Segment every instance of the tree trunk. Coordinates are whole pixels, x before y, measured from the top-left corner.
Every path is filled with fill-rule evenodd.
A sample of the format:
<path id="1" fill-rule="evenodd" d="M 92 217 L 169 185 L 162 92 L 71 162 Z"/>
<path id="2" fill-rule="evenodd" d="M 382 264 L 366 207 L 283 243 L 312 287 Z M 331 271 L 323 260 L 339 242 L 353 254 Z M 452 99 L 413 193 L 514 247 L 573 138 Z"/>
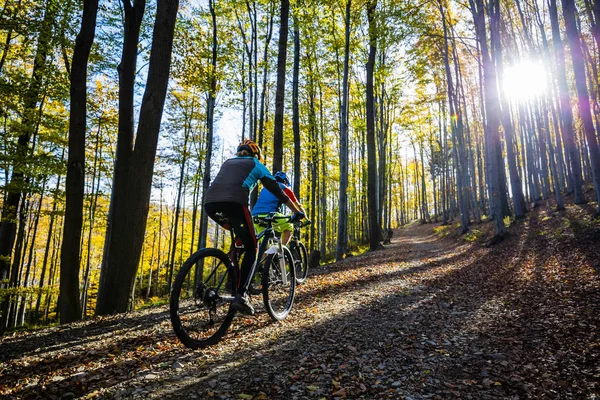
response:
<path id="1" fill-rule="evenodd" d="M 301 158 L 300 120 L 299 115 L 299 82 L 300 48 L 300 41 L 297 15 L 294 18 L 294 53 L 293 76 L 292 103 L 292 116 L 294 145 L 294 179 L 293 190 L 297 197 L 300 193 L 300 180 Z"/>
<path id="2" fill-rule="evenodd" d="M 505 97 L 504 91 L 500 90 L 499 96 L 501 111 L 501 118 L 505 136 L 507 159 L 511 189 L 513 197 L 513 202 L 515 218 L 520 219 L 524 218 L 527 210 L 522 190 L 522 184 L 518 172 L 514 143 L 514 128 L 511 117 L 509 105 Z M 497 25 L 490 28 L 492 50 L 497 68 L 498 76 L 503 78 L 503 60 L 502 49 L 500 39 L 500 26 Z M 500 24 L 500 12 L 498 8 L 498 14 L 493 17 L 496 24 Z"/>
<path id="3" fill-rule="evenodd" d="M 569 90 L 567 82 L 564 51 L 563 45 L 561 39 L 556 0 L 548 0 L 549 12 L 552 28 L 555 53 L 558 84 L 559 87 L 560 111 L 564 137 L 565 147 L 571 163 L 571 174 L 572 185 L 575 196 L 575 204 L 581 204 L 586 202 L 582 190 L 582 178 L 581 163 L 576 144 L 573 128 L 573 118 Z"/>
<path id="4" fill-rule="evenodd" d="M 289 15 L 289 0 L 281 0 L 280 17 L 280 25 L 279 44 L 277 66 L 277 78 L 275 103 L 273 155 L 273 171 L 281 171 L 283 164 L 283 133 L 285 89 L 285 78 L 287 54 L 288 23 Z"/>
<path id="5" fill-rule="evenodd" d="M 189 137 L 190 127 L 186 127 L 184 134 L 183 152 L 181 165 L 180 168 L 180 174 L 177 189 L 177 195 L 173 228 L 173 234 L 172 249 L 170 249 L 169 274 L 168 277 L 168 287 L 171 287 L 172 283 L 174 267 L 175 256 L 177 245 L 178 225 L 181 208 L 181 203 L 187 159 L 187 152 L 188 154 L 187 146 Z M 182 239 L 182 246 L 183 244 L 183 237 Z"/>
<path id="6" fill-rule="evenodd" d="M 136 138 L 135 149 L 130 146 L 122 149 L 121 155 L 125 155 L 125 159 L 117 159 L 115 171 L 115 185 L 113 189 L 114 212 L 112 222 L 112 231 L 109 237 L 108 259 L 100 284 L 97 307 L 98 314 L 107 314 L 126 311 L 137 270 L 144 238 L 151 188 L 153 171 L 161 119 L 168 83 L 175 22 L 179 4 L 178 0 L 158 0 L 146 88 L 142 101 L 139 123 Z M 133 138 L 128 135 L 121 144 L 131 145 Z M 131 51 L 136 52 L 136 46 Z"/>
<path id="7" fill-rule="evenodd" d="M 87 118 L 87 70 L 88 60 L 92 44 L 94 40 L 98 7 L 98 0 L 84 0 L 84 6 L 80 31 L 76 39 L 71 68 L 69 148 L 66 181 L 66 203 L 63 240 L 61 248 L 60 283 L 59 305 L 60 309 L 60 322 L 64 324 L 81 319 L 81 307 L 79 295 L 80 244 L 83 221 L 83 211 L 85 168 L 85 142 Z"/>
<path id="8" fill-rule="evenodd" d="M 50 216 L 49 226 L 42 265 L 42 270 L 41 275 L 39 281 L 38 289 L 39 289 L 36 301 L 35 311 L 35 315 L 33 321 L 39 321 L 39 311 L 41 303 L 41 298 L 42 294 L 41 289 L 43 288 L 48 262 L 48 258 L 50 254 L 50 246 L 54 231 L 53 232 L 54 225 L 58 202 L 58 192 L 60 187 L 61 179 L 60 174 L 57 178 L 57 182 L 55 188 L 53 200 L 52 210 Z M 61 162 L 64 158 L 64 149 L 61 156 Z"/>
<path id="9" fill-rule="evenodd" d="M 23 113 L 20 130 L 22 133 L 18 136 L 16 154 L 11 179 L 6 188 L 5 201 L 2 206 L 2 213 L 0 227 L 0 282 L 9 278 L 11 256 L 15 240 L 17 221 L 17 211 L 22 198 L 22 193 L 25 181 L 26 161 L 30 152 L 29 145 L 31 137 L 36 125 L 36 111 L 42 90 L 42 83 L 46 67 L 47 57 L 51 50 L 51 42 L 53 34 L 53 22 L 59 6 L 52 0 L 47 0 L 45 14 L 41 24 L 31 77 L 28 87 L 24 96 Z"/>
<path id="10" fill-rule="evenodd" d="M 499 129 L 500 125 L 499 110 L 499 102 L 497 90 L 496 72 L 494 66 L 491 61 L 488 49 L 483 0 L 469 0 L 473 15 L 477 38 L 480 47 L 484 79 L 485 104 L 486 120 L 487 152 L 489 160 L 488 174 L 489 178 L 488 184 L 490 195 L 490 206 L 491 214 L 494 220 L 495 230 L 495 240 L 499 240 L 504 237 L 506 230 L 503 220 L 503 216 L 502 203 L 500 198 L 504 189 L 501 178 L 504 167 L 501 156 L 499 153 L 500 145 Z M 493 7 L 498 5 L 498 0 L 491 1 Z"/>
<path id="11" fill-rule="evenodd" d="M 370 250 L 375 252 L 379 247 L 379 239 L 380 235 L 379 231 L 377 205 L 377 197 L 374 195 L 377 191 L 377 164 L 375 138 L 375 118 L 374 95 L 374 74 L 376 51 L 377 35 L 375 15 L 377 4 L 377 0 L 369 0 L 367 4 L 367 13 L 369 24 L 369 54 L 366 69 L 366 116 L 367 138 L 368 180 L 368 206 L 369 238 Z"/>
<path id="12" fill-rule="evenodd" d="M 570 49 L 578 98 L 578 102 L 580 114 L 588 147 L 593 180 L 596 194 L 596 200 L 600 199 L 600 151 L 597 140 L 591 112 L 588 92 L 585 73 L 585 62 L 581 48 L 580 37 L 575 18 L 575 5 L 574 0 L 562 0 L 563 12 L 565 22 L 565 26 L 570 45 Z M 600 200 L 597 206 L 596 215 L 600 215 Z"/>
<path id="13" fill-rule="evenodd" d="M 345 23 L 345 35 L 344 64 L 342 90 L 342 98 L 340 114 L 340 175 L 339 198 L 338 221 L 336 251 L 336 261 L 341 260 L 346 252 L 348 245 L 348 198 L 347 194 L 348 186 L 348 109 L 349 89 L 348 84 L 349 66 L 350 24 L 350 18 L 351 0 L 347 0 L 346 6 Z"/>
<path id="14" fill-rule="evenodd" d="M 38 228 L 42 205 L 45 193 L 47 178 L 44 177 L 39 201 L 35 215 L 31 237 L 28 241 L 29 250 L 27 260 L 27 264 L 25 268 L 25 275 L 21 285 L 22 289 L 29 286 L 29 278 L 35 250 L 34 246 L 36 242 Z M 28 295 L 24 294 L 21 298 L 21 302 L 17 316 L 18 325 L 22 325 L 24 320 L 25 306 Z M 33 277 L 31 286 L 33 286 L 33 281 L 36 277 Z"/>
<path id="15" fill-rule="evenodd" d="M 211 176 L 211 167 L 213 148 L 214 126 L 214 111 L 216 103 L 216 97 L 217 81 L 216 77 L 217 57 L 217 32 L 216 15 L 213 0 L 209 0 L 209 6 L 211 14 L 212 28 L 212 48 L 211 63 L 212 69 L 210 79 L 210 90 L 207 101 L 207 145 L 202 186 L 202 199 L 201 204 L 204 205 L 205 194 L 210 184 Z M 206 242 L 208 223 L 208 216 L 203 209 L 200 222 L 200 233 L 198 249 L 206 248 Z M 201 268 L 196 268 L 196 274 L 200 273 Z"/>

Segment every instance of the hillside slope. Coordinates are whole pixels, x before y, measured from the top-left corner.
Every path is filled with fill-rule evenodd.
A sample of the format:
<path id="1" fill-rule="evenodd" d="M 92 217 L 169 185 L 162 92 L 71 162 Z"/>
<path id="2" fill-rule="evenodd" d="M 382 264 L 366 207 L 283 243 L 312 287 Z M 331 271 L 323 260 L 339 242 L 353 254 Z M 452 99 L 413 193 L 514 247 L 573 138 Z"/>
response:
<path id="1" fill-rule="evenodd" d="M 217 345 L 203 351 L 190 351 L 179 344 L 172 333 L 165 306 L 158 308 L 3 338 L 0 344 L 0 396 L 10 398 L 216 398 L 220 399 L 441 398 L 588 398 L 600 391 L 600 226 L 590 218 L 592 208 L 573 206 L 558 214 L 546 205 L 533 209 L 525 220 L 512 225 L 507 240 L 489 249 L 484 245 L 492 225 L 475 225 L 468 237 L 457 236 L 454 227 L 434 229 L 433 225 L 413 226 L 399 230 L 387 248 L 314 270 L 305 284 L 299 287 L 293 313 L 281 323 L 271 323 L 264 311 L 251 318 L 237 318 L 229 334 Z"/>

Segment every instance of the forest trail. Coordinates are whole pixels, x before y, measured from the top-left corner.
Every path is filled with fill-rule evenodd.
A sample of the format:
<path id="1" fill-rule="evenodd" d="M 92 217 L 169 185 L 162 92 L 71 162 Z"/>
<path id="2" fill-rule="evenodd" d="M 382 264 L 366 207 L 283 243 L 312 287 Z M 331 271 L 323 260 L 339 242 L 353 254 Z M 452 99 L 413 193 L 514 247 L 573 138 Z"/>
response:
<path id="1" fill-rule="evenodd" d="M 350 258 L 312 271 L 306 283 L 299 287 L 292 315 L 280 323 L 272 323 L 264 311 L 253 317 L 237 317 L 228 335 L 217 345 L 201 351 L 191 351 L 180 345 L 172 332 L 166 306 L 3 338 L 0 344 L 0 398 L 123 398 L 308 399 L 359 398 L 425 399 L 466 398 L 480 399 L 517 398 L 590 398 L 600 391 L 600 277 L 600 227 L 587 218 L 592 209 L 573 206 L 558 214 L 546 206 L 533 209 L 525 220 L 511 226 L 507 240 L 492 248 L 486 248 L 483 242 L 492 224 L 474 225 L 468 238 L 455 236 L 455 226 L 435 229 L 433 225 L 414 225 L 397 231 L 390 245 L 380 251 Z M 258 305 L 261 298 L 253 297 L 253 304 Z"/>

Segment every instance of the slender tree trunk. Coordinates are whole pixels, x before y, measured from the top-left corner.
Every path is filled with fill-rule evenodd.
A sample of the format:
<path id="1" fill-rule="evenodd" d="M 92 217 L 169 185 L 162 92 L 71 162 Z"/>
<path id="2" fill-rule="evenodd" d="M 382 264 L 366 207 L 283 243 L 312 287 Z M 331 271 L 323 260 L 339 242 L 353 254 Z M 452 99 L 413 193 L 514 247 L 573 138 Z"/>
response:
<path id="1" fill-rule="evenodd" d="M 503 221 L 502 203 L 500 198 L 504 189 L 501 178 L 504 167 L 502 159 L 498 153 L 500 149 L 500 140 L 499 135 L 500 119 L 498 114 L 499 108 L 499 101 L 496 86 L 496 72 L 494 66 L 491 61 L 488 49 L 483 0 L 469 0 L 473 15 L 478 42 L 480 47 L 484 78 L 485 105 L 486 119 L 487 152 L 489 160 L 489 167 L 488 171 L 489 179 L 488 184 L 490 195 L 490 206 L 491 214 L 494 220 L 495 230 L 495 241 L 500 239 L 506 234 L 506 228 Z M 497 5 L 497 0 L 491 1 L 493 7 Z"/>
<path id="2" fill-rule="evenodd" d="M 23 251 L 27 227 L 26 226 L 27 216 L 29 212 L 30 203 L 29 200 L 29 195 L 23 198 L 21 207 L 19 211 L 19 223 L 16 240 L 13 261 L 10 274 L 9 283 L 9 287 L 14 288 L 19 287 L 21 271 Z M 4 299 L 2 306 L 2 320 L 0 330 L 3 334 L 3 328 L 15 328 L 16 312 L 16 305 L 18 300 L 18 296 L 9 296 Z"/>
<path id="3" fill-rule="evenodd" d="M 468 231 L 469 217 L 467 180 L 465 181 L 467 166 L 466 151 L 464 141 L 464 127 L 462 119 L 462 113 L 459 112 L 460 108 L 460 103 L 458 99 L 458 90 L 454 91 L 454 85 L 449 63 L 448 38 L 448 30 L 446 26 L 446 18 L 443 4 L 439 0 L 439 6 L 444 33 L 444 60 L 447 82 L 448 99 L 451 117 L 451 123 L 454 147 L 458 151 L 454 151 L 456 163 L 457 185 L 459 205 L 459 209 L 461 216 L 461 226 L 463 235 Z M 458 72 L 458 60 L 454 60 Z M 423 191 L 425 188 L 423 176 Z"/>
<path id="4" fill-rule="evenodd" d="M 368 175 L 368 205 L 369 236 L 370 248 L 372 252 L 379 248 L 379 239 L 380 235 L 378 222 L 377 201 L 376 196 L 372 195 L 377 192 L 377 165 L 375 139 L 375 118 L 374 95 L 374 75 L 376 51 L 377 33 L 375 14 L 377 6 L 377 0 L 369 0 L 367 4 L 367 13 L 369 24 L 369 53 L 366 71 L 366 111 Z"/>
<path id="5" fill-rule="evenodd" d="M 90 280 L 89 277 L 91 265 L 92 241 L 92 236 L 99 193 L 100 179 L 98 168 L 99 159 L 102 155 L 100 144 L 100 133 L 102 125 L 102 117 L 99 118 L 94 155 L 94 162 L 92 171 L 92 175 L 89 212 L 89 225 L 87 243 L 87 253 L 86 266 L 84 276 L 84 281 L 81 296 L 82 318 L 86 319 L 87 313 L 87 304 L 89 284 Z"/>
<path id="6" fill-rule="evenodd" d="M 514 128 L 508 103 L 506 99 L 503 91 L 499 91 L 499 98 L 501 110 L 501 115 L 502 125 L 504 130 L 510 183 L 513 197 L 513 203 L 516 220 L 524 218 L 527 210 L 522 190 L 522 184 L 518 172 L 516 157 L 514 149 Z M 491 44 L 494 57 L 497 68 L 498 76 L 502 78 L 503 74 L 503 60 L 502 49 L 499 35 L 500 28 L 498 25 L 490 28 L 491 36 Z M 494 16 L 493 20 L 496 24 L 500 24 L 500 12 L 498 8 L 498 14 Z"/>
<path id="7" fill-rule="evenodd" d="M 348 186 L 348 109 L 349 89 L 348 85 L 349 75 L 349 60 L 351 0 L 347 0 L 346 4 L 345 25 L 345 36 L 344 59 L 342 90 L 342 97 L 340 115 L 340 175 L 339 200 L 336 252 L 336 261 L 341 260 L 346 252 L 348 245 L 348 198 L 347 194 Z"/>
<path id="8" fill-rule="evenodd" d="M 280 23 L 279 44 L 277 66 L 277 78 L 275 102 L 274 131 L 273 154 L 273 171 L 281 171 L 283 164 L 283 134 L 284 112 L 285 88 L 285 78 L 287 54 L 288 23 L 289 15 L 289 0 L 281 0 L 280 17 Z"/>
<path id="9" fill-rule="evenodd" d="M 213 151 L 214 123 L 214 111 L 216 103 L 216 97 L 217 81 L 216 77 L 218 41 L 217 40 L 218 35 L 216 20 L 216 16 L 213 0 L 209 0 L 209 5 L 211 13 L 212 28 L 212 48 L 211 63 L 212 69 L 211 73 L 210 90 L 207 102 L 207 148 L 205 160 L 202 189 L 202 199 L 201 204 L 204 205 L 205 194 L 210 184 L 211 176 L 211 167 Z M 208 225 L 208 215 L 203 211 L 201 217 L 200 226 L 199 249 L 206 247 L 206 241 Z M 198 268 L 196 273 L 200 273 L 200 268 Z"/>
<path id="10" fill-rule="evenodd" d="M 2 208 L 2 215 L 0 225 L 0 282 L 9 278 L 11 254 L 14 246 L 17 227 L 17 211 L 22 198 L 25 180 L 26 160 L 30 152 L 29 146 L 32 133 L 36 128 L 36 111 L 42 92 L 42 84 L 46 68 L 47 58 L 51 50 L 51 44 L 53 33 L 53 26 L 54 18 L 58 10 L 58 6 L 54 0 L 47 0 L 45 13 L 41 24 L 31 77 L 23 99 L 23 116 L 19 125 L 22 133 L 18 136 L 16 154 L 11 179 L 6 188 L 6 196 Z M 0 336 L 2 333 L 4 328 L 0 328 Z"/>
<path id="11" fill-rule="evenodd" d="M 258 137 L 258 142 L 259 146 L 262 146 L 263 142 L 264 125 L 265 115 L 265 102 L 267 87 L 268 65 L 269 67 L 268 58 L 268 53 L 269 45 L 271 40 L 273 28 L 273 20 L 274 10 L 269 9 L 269 19 L 266 38 L 263 53 L 263 68 L 262 85 L 260 105 L 260 111 Z M 272 1 L 271 4 L 275 4 Z"/>
<path id="12" fill-rule="evenodd" d="M 596 195 L 596 200 L 600 199 L 600 149 L 599 149 L 591 111 L 585 73 L 585 62 L 581 48 L 581 43 L 575 17 L 575 5 L 574 0 L 562 0 L 563 12 L 566 30 L 570 45 L 570 49 L 578 98 L 579 110 L 589 151 L 592 174 Z M 600 215 L 600 200 L 598 203 L 596 215 Z"/>
<path id="13" fill-rule="evenodd" d="M 582 190 L 582 178 L 581 163 L 576 144 L 573 128 L 573 117 L 568 86 L 567 82 L 564 51 L 563 45 L 561 39 L 556 0 L 548 0 L 550 20 L 551 20 L 556 61 L 557 76 L 559 89 L 560 108 L 561 120 L 563 124 L 564 141 L 571 165 L 571 172 L 572 186 L 574 191 L 576 204 L 581 204 L 586 202 Z"/>
<path id="14" fill-rule="evenodd" d="M 182 192 L 183 192 L 185 172 L 186 168 L 188 150 L 187 149 L 190 128 L 189 126 L 185 128 L 184 136 L 183 153 L 180 169 L 180 174 L 177 189 L 177 196 L 173 229 L 173 235 L 172 248 L 170 252 L 169 270 L 168 277 L 168 287 L 171 287 L 172 283 L 175 257 L 177 245 L 178 227 L 179 217 L 181 209 Z M 183 237 L 182 239 L 182 246 L 183 244 Z"/>
<path id="15" fill-rule="evenodd" d="M 300 40 L 297 16 L 294 16 L 294 53 L 293 76 L 292 103 L 292 118 L 294 142 L 294 178 L 293 191 L 298 196 L 300 192 L 300 180 L 301 158 L 300 120 L 299 113 L 299 77 L 300 55 Z"/>
<path id="16" fill-rule="evenodd" d="M 47 178 L 44 176 L 40 197 L 35 215 L 31 237 L 28 241 L 29 249 L 25 271 L 25 276 L 22 282 L 21 287 L 25 288 L 29 286 L 29 279 L 35 248 L 34 248 L 36 241 L 41 210 L 46 188 Z M 25 305 L 28 297 L 26 294 L 22 296 L 17 318 L 18 325 L 22 325 L 24 319 Z M 33 285 L 33 279 L 32 281 L 32 287 Z"/>

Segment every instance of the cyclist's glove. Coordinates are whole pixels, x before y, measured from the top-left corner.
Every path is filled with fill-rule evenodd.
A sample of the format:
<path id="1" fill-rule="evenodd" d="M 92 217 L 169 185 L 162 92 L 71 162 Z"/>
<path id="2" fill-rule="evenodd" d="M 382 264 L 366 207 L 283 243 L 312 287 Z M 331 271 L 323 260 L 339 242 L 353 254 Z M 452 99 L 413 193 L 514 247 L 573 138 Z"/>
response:
<path id="1" fill-rule="evenodd" d="M 291 219 L 291 222 L 294 222 L 302 220 L 304 217 L 305 219 L 305 214 L 301 212 L 294 214 Z"/>

